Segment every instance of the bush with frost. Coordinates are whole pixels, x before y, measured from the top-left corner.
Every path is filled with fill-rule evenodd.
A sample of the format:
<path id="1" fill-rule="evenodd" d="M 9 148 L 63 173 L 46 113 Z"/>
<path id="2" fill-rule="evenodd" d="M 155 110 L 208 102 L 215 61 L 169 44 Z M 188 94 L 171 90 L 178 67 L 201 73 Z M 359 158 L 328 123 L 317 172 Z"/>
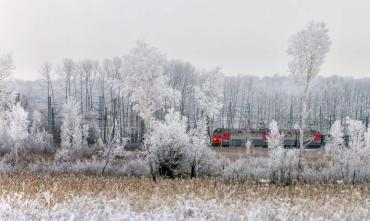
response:
<path id="1" fill-rule="evenodd" d="M 335 122 L 329 132 L 329 136 L 325 148 L 326 152 L 325 156 L 328 162 L 330 168 L 336 175 L 331 175 L 346 182 L 355 182 L 366 179 L 370 172 L 368 168 L 370 168 L 370 149 L 367 143 L 367 134 L 365 126 L 361 121 L 347 118 L 347 124 L 346 129 L 342 127 L 339 121 Z M 345 145 L 344 138 L 346 134 L 348 137 L 348 146 Z"/>
<path id="2" fill-rule="evenodd" d="M 360 151 L 365 149 L 365 126 L 361 121 L 348 118 L 347 119 L 348 125 L 347 132 L 348 130 L 349 140 L 349 146 L 351 149 L 355 149 Z"/>
<path id="3" fill-rule="evenodd" d="M 298 154 L 296 150 L 290 150 L 284 149 L 283 143 L 284 141 L 284 134 L 280 134 L 279 128 L 276 121 L 274 119 L 269 126 L 269 131 L 267 135 L 267 139 L 268 147 L 270 152 L 269 155 L 271 171 L 270 178 L 271 182 L 277 183 L 278 182 L 286 184 L 291 184 L 293 180 L 293 174 L 296 169 L 297 164 Z"/>
<path id="4" fill-rule="evenodd" d="M 269 127 L 269 131 L 267 135 L 267 140 L 268 148 L 272 149 L 283 148 L 283 141 L 284 135 L 280 133 L 279 128 L 276 121 L 274 120 L 270 123 Z"/>
<path id="5" fill-rule="evenodd" d="M 9 153 L 11 149 L 14 145 L 13 139 L 10 136 L 8 128 L 9 128 L 8 124 L 9 122 L 8 118 L 9 116 L 6 111 L 1 111 L 0 114 L 0 150 L 2 154 L 7 153 Z"/>
<path id="6" fill-rule="evenodd" d="M 269 127 L 269 131 L 267 135 L 267 141 L 268 147 L 270 151 L 270 163 L 272 171 L 272 180 L 275 180 L 277 173 L 281 173 L 281 177 L 283 175 L 284 171 L 284 164 L 286 153 L 286 151 L 283 146 L 283 136 L 285 135 L 280 134 L 279 128 L 276 121 L 274 120 L 270 123 Z"/>
<path id="7" fill-rule="evenodd" d="M 191 144 L 189 148 L 189 154 L 188 163 L 190 167 L 190 177 L 196 177 L 200 175 L 211 175 L 210 172 L 213 171 L 218 170 L 215 161 L 214 163 L 215 155 L 214 151 L 209 148 L 208 143 L 207 124 L 206 119 L 200 119 L 197 123 L 197 127 L 189 131 L 190 140 Z"/>
<path id="8" fill-rule="evenodd" d="M 173 178 L 180 175 L 187 173 L 188 169 L 188 162 L 190 145 L 190 138 L 186 131 L 186 122 L 185 118 L 181 118 L 180 114 L 172 109 L 165 115 L 164 121 L 154 120 L 152 123 L 152 130 L 148 134 L 145 140 L 145 146 L 148 152 L 147 158 L 152 170 L 153 175 L 159 174 L 161 176 Z"/>
<path id="9" fill-rule="evenodd" d="M 347 128 L 349 139 L 349 152 L 348 150 L 345 157 L 346 161 L 346 171 L 347 180 L 351 180 L 354 184 L 361 174 L 362 171 L 370 166 L 370 149 L 366 147 L 365 136 L 365 131 L 366 129 L 364 124 L 360 121 L 347 118 L 348 128 Z"/>
<path id="10" fill-rule="evenodd" d="M 349 168 L 345 166 L 348 165 L 348 156 L 352 153 L 350 149 L 349 149 L 345 146 L 344 137 L 344 129 L 341 124 L 342 123 L 338 120 L 333 123 L 333 124 L 329 131 L 328 136 L 327 138 L 326 136 L 325 153 L 325 157 L 327 162 L 332 169 L 332 170 L 336 170 L 336 173 L 340 174 L 340 178 L 344 180 L 344 170 Z"/>
<path id="11" fill-rule="evenodd" d="M 28 129 L 28 125 L 29 123 L 28 118 L 28 114 L 18 102 L 17 104 L 12 106 L 10 111 L 8 113 L 8 118 L 9 122 L 8 129 L 9 134 L 12 139 L 14 143 L 14 146 L 12 150 L 12 154 L 14 155 L 16 164 L 19 163 L 20 159 L 20 155 L 24 156 L 25 152 L 25 148 L 23 148 L 23 143 L 28 136 L 29 136 Z"/>
<path id="12" fill-rule="evenodd" d="M 338 120 L 336 120 L 333 124 L 329 131 L 329 135 L 326 139 L 326 143 L 325 148 L 326 151 L 334 151 L 345 147 L 343 128 L 340 121 Z"/>
<path id="13" fill-rule="evenodd" d="M 72 159 L 77 157 L 83 153 L 88 145 L 87 141 L 88 133 L 88 129 L 89 129 L 88 125 L 83 125 L 82 116 L 80 112 L 79 103 L 73 99 L 69 99 L 64 105 L 62 114 L 63 118 L 63 122 L 61 128 L 61 149 L 57 153 L 57 159 Z"/>
<path id="14" fill-rule="evenodd" d="M 33 114 L 32 125 L 30 129 L 30 134 L 25 144 L 28 151 L 28 152 L 40 154 L 51 154 L 55 153 L 55 147 L 53 142 L 53 138 L 51 134 L 48 134 L 44 127 L 42 129 L 41 116 L 40 112 L 36 111 L 35 110 Z"/>

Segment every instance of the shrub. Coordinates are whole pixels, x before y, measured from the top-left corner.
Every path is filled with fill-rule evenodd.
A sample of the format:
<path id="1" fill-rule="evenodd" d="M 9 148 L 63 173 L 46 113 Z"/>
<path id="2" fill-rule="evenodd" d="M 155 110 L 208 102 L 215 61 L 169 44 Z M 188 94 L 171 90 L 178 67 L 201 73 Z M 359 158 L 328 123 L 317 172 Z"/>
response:
<path id="1" fill-rule="evenodd" d="M 181 120 L 180 114 L 172 109 L 166 115 L 164 121 L 154 121 L 152 125 L 152 131 L 150 131 L 145 141 L 145 145 L 148 149 L 148 154 L 147 158 L 152 168 L 153 175 L 155 172 L 161 176 L 173 178 L 180 175 L 187 173 L 188 169 L 188 165 L 190 137 L 186 132 L 186 121 L 183 117 Z"/>
<path id="2" fill-rule="evenodd" d="M 83 151 L 87 146 L 87 140 L 89 127 L 86 125 L 82 125 L 82 117 L 80 113 L 79 106 L 78 102 L 74 99 L 70 99 L 63 105 L 63 121 L 61 129 L 61 149 L 57 153 L 57 159 L 63 159 L 67 160 L 75 158 L 75 153 Z"/>

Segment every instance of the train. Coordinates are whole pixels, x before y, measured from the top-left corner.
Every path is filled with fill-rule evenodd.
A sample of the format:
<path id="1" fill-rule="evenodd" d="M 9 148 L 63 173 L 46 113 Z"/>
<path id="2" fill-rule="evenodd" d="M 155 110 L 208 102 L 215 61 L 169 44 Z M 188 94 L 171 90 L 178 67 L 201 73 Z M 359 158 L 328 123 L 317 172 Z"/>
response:
<path id="1" fill-rule="evenodd" d="M 211 136 L 211 140 L 212 146 L 234 147 L 243 146 L 249 145 L 255 147 L 266 147 L 268 146 L 267 142 L 269 131 L 268 129 L 238 129 L 218 128 L 213 131 Z M 313 130 L 304 131 L 304 148 L 319 148 L 324 145 L 325 139 L 324 140 L 325 135 L 321 134 L 319 131 Z M 280 133 L 284 135 L 283 142 L 283 146 L 286 148 L 299 148 L 300 144 L 299 140 L 300 134 L 299 130 L 280 130 Z"/>

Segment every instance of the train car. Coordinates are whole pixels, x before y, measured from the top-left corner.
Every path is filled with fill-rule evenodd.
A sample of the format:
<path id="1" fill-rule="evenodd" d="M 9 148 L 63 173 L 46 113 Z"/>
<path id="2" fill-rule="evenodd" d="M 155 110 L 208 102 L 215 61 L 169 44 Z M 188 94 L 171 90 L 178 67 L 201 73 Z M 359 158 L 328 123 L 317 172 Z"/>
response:
<path id="1" fill-rule="evenodd" d="M 280 132 L 284 137 L 283 142 L 283 146 L 286 148 L 296 148 L 298 146 L 297 143 L 299 132 L 296 130 L 281 130 Z"/>
<path id="2" fill-rule="evenodd" d="M 307 148 L 320 148 L 323 144 L 323 137 L 320 133 L 320 132 L 313 130 L 309 130 L 311 131 L 305 131 L 304 134 L 304 147 Z M 299 136 L 298 139 L 296 140 L 299 140 Z"/>
<path id="3" fill-rule="evenodd" d="M 251 146 L 256 147 L 267 147 L 268 130 L 264 129 L 253 129 L 249 130 L 249 133 L 246 138 L 248 142 L 249 141 Z"/>
<path id="4" fill-rule="evenodd" d="M 323 136 L 317 131 L 314 130 L 304 131 L 304 148 L 320 148 L 323 144 Z M 300 148 L 299 135 L 300 134 L 299 130 L 283 130 L 280 132 L 284 135 L 284 139 L 283 144 L 285 148 Z"/>
<path id="5" fill-rule="evenodd" d="M 247 142 L 252 146 L 257 147 L 268 147 L 267 142 L 269 131 L 268 129 L 237 129 L 217 128 L 212 135 L 212 146 L 245 146 Z M 320 148 L 323 144 L 323 137 L 318 131 L 310 130 L 304 132 L 304 148 Z M 283 142 L 283 146 L 286 148 L 299 148 L 299 130 L 280 130 L 284 137 Z"/>
<path id="6" fill-rule="evenodd" d="M 239 129 L 231 129 L 229 130 L 230 134 L 230 139 L 229 146 L 245 146 L 246 142 L 246 139 L 245 139 L 248 133 L 247 130 Z"/>
<path id="7" fill-rule="evenodd" d="M 264 130 L 260 130 L 234 129 L 219 128 L 215 129 L 212 135 L 212 145 L 215 146 L 245 146 L 247 141 L 249 141 L 252 146 L 266 146 L 267 148 L 267 143 L 265 138 L 263 137 L 266 137 L 266 131 Z"/>

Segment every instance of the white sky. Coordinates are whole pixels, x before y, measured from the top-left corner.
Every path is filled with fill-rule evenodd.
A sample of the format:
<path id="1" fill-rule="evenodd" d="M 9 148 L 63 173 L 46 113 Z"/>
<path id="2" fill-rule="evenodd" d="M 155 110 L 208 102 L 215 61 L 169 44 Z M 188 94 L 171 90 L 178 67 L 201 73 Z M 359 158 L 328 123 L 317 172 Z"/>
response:
<path id="1" fill-rule="evenodd" d="M 239 1 L 195 0 L 134 0 L 130 1 L 118 0 L 0 0 L 0 53 L 12 52 L 17 68 L 14 74 L 16 78 L 31 79 L 37 78 L 39 65 L 47 60 L 53 63 L 58 63 L 67 56 L 77 60 L 85 58 L 100 59 L 123 55 L 132 47 L 137 39 L 141 39 L 152 45 L 161 49 L 168 57 L 189 61 L 199 68 L 221 67 L 226 74 L 250 74 L 257 75 L 288 74 L 287 41 L 292 34 L 303 28 L 311 21 L 322 21 L 327 23 L 333 44 L 321 72 L 325 76 L 336 74 L 358 77 L 370 77 L 370 0 L 243 0 Z"/>

